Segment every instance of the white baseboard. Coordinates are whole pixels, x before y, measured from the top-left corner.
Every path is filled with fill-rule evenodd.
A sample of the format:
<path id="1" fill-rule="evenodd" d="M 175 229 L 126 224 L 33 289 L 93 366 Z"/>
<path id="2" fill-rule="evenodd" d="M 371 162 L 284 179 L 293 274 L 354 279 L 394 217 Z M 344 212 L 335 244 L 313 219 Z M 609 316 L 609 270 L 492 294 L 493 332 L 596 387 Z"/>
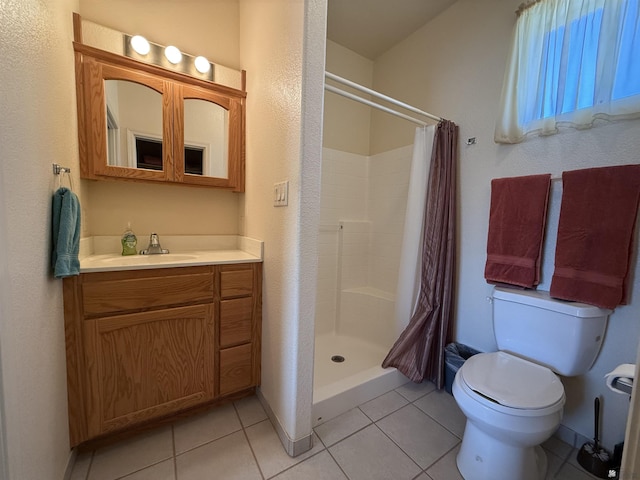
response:
<path id="1" fill-rule="evenodd" d="M 287 454 L 292 457 L 295 457 L 311 449 L 313 445 L 312 438 L 312 433 L 305 437 L 296 441 L 292 440 L 282 426 L 279 420 L 264 397 L 259 387 L 256 391 L 257 396 L 275 429 L 282 444 Z"/>
<path id="2" fill-rule="evenodd" d="M 77 453 L 76 449 L 72 449 L 70 452 L 63 478 L 63 480 L 70 480 L 77 458 Z"/>
<path id="3" fill-rule="evenodd" d="M 588 442 L 592 440 L 592 439 L 586 437 L 561 424 L 558 429 L 553 436 L 566 443 L 570 445 L 574 448 L 580 448 L 583 444 Z"/>

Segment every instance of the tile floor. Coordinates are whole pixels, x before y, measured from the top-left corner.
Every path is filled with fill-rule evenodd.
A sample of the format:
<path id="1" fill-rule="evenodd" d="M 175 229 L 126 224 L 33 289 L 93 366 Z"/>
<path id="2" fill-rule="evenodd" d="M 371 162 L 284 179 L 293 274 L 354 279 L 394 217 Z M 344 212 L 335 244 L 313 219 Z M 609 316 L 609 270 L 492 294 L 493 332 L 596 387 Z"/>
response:
<path id="1" fill-rule="evenodd" d="M 465 420 L 451 395 L 437 390 L 429 383 L 418 385 L 409 383 L 314 428 L 314 446 L 311 451 L 292 459 L 285 453 L 274 429 L 257 398 L 250 397 L 105 448 L 79 455 L 70 480 L 180 480 L 241 479 L 368 480 L 382 479 L 403 480 L 461 480 L 455 465 L 455 459 L 464 429 Z M 548 479 L 575 480 L 589 480 L 593 478 L 582 470 L 575 459 L 577 451 L 567 444 L 553 438 L 544 445 L 549 461 Z"/>

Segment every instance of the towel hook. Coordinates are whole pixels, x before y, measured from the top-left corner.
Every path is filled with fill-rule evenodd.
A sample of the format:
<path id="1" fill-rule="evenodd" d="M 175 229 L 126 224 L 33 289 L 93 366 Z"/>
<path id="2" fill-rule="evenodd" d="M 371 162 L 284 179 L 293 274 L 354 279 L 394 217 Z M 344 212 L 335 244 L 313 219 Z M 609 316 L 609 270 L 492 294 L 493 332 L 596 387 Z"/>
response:
<path id="1" fill-rule="evenodd" d="M 71 169 L 67 167 L 63 167 L 59 164 L 55 163 L 52 164 L 53 170 L 53 174 L 58 175 L 62 174 L 63 173 L 70 173 Z"/>
<path id="2" fill-rule="evenodd" d="M 66 174 L 69 180 L 70 190 L 74 191 L 73 184 L 73 180 L 71 176 L 71 169 L 68 167 L 64 167 L 59 164 L 53 162 L 52 166 L 53 174 L 58 176 L 58 188 L 61 188 L 62 184 L 62 175 Z"/>

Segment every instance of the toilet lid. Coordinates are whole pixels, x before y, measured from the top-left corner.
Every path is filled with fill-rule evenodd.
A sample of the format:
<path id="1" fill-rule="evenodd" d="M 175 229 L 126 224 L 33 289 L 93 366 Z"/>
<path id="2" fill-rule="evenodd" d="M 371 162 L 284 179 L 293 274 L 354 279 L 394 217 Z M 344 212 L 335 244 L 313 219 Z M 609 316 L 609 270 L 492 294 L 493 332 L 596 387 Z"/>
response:
<path id="1" fill-rule="evenodd" d="M 564 389 L 558 377 L 549 369 L 504 352 L 475 354 L 465 362 L 459 372 L 467 385 L 479 394 L 504 406 L 521 409 L 542 409 L 554 404 L 564 396 Z"/>

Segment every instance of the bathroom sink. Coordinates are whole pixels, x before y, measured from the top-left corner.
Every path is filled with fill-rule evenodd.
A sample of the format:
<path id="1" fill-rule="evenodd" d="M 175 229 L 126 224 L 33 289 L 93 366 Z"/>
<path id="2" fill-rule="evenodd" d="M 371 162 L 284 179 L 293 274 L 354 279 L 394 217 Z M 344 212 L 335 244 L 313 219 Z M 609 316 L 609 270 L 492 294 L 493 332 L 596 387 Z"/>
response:
<path id="1" fill-rule="evenodd" d="M 165 265 L 176 266 L 176 265 L 193 263 L 199 259 L 198 255 L 192 254 L 173 254 L 146 255 L 136 255 L 124 256 L 116 254 L 94 255 L 81 260 L 81 267 L 84 272 L 90 269 L 95 271 L 100 270 L 143 268 L 155 267 Z"/>
<path id="2" fill-rule="evenodd" d="M 261 258 L 251 253 L 235 249 L 226 250 L 188 250 L 178 253 L 147 255 L 137 255 L 123 256 L 118 253 L 102 254 L 92 254 L 80 259 L 80 272 L 83 273 L 127 270 L 150 269 L 169 267 L 170 268 L 192 266 L 261 261 Z"/>
<path id="3" fill-rule="evenodd" d="M 117 263 L 124 262 L 128 264 L 139 264 L 156 263 L 179 262 L 195 260 L 197 258 L 195 255 L 183 254 L 158 254 L 156 255 L 137 255 L 113 257 L 103 260 L 109 263 Z"/>

